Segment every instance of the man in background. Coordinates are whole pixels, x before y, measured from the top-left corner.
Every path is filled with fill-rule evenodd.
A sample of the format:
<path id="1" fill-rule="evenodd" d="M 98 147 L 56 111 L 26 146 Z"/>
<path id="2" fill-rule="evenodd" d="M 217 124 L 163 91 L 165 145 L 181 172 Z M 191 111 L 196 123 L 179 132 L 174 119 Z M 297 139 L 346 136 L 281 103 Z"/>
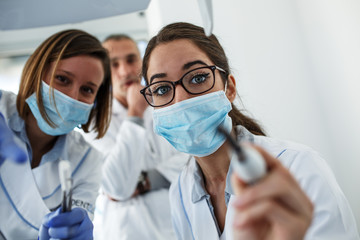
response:
<path id="1" fill-rule="evenodd" d="M 174 231 L 171 224 L 170 210 L 168 196 L 168 189 L 172 181 L 176 180 L 179 172 L 188 159 L 187 155 L 178 152 L 164 139 L 154 134 L 152 126 L 152 111 L 139 91 L 143 87 L 140 83 L 140 76 L 142 61 L 137 44 L 128 35 L 112 35 L 105 39 L 103 45 L 109 52 L 111 65 L 113 100 L 111 124 L 105 136 L 101 139 L 94 139 L 95 133 L 85 134 L 85 138 L 91 142 L 96 148 L 107 155 L 106 160 L 103 165 L 103 177 L 101 194 L 98 198 L 96 205 L 94 223 L 94 239 L 151 239 L 164 240 L 175 239 Z"/>

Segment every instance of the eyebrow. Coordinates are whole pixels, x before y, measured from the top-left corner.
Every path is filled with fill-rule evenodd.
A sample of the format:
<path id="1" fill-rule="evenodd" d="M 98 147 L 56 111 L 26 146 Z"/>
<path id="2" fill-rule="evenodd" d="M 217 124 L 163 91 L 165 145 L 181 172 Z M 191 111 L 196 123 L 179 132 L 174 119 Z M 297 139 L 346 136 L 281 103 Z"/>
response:
<path id="1" fill-rule="evenodd" d="M 64 70 L 59 70 L 62 71 L 64 73 L 73 77 L 75 77 L 75 75 L 71 72 Z M 89 81 L 85 83 L 91 85 L 93 85 L 91 86 L 98 87 L 98 85 L 90 81 Z"/>
<path id="2" fill-rule="evenodd" d="M 98 85 L 92 82 L 88 81 L 89 82 L 85 82 L 88 84 L 95 87 L 100 87 Z"/>
<path id="3" fill-rule="evenodd" d="M 75 75 L 71 72 L 65 70 L 59 69 L 58 68 L 59 71 L 64 73 L 73 77 L 75 77 Z M 55 74 L 56 76 L 56 73 Z"/>
<path id="4" fill-rule="evenodd" d="M 196 61 L 189 62 L 183 65 L 182 70 L 187 70 L 191 68 L 193 66 L 197 64 L 199 64 L 207 66 L 207 64 L 200 60 L 194 60 Z M 150 83 L 152 83 L 152 81 L 156 78 L 162 78 L 167 76 L 167 74 L 165 73 L 157 73 L 159 74 L 154 74 L 150 79 Z"/>
<path id="5" fill-rule="evenodd" d="M 199 64 L 207 66 L 207 64 L 200 60 L 195 60 L 197 61 L 194 61 L 184 64 L 183 68 L 181 69 L 186 70 L 188 69 L 194 65 Z"/>
<path id="6" fill-rule="evenodd" d="M 155 75 L 151 76 L 150 81 L 151 84 L 152 82 L 155 78 L 162 78 L 167 76 L 167 74 L 165 73 L 159 73 L 157 74 L 153 74 Z"/>

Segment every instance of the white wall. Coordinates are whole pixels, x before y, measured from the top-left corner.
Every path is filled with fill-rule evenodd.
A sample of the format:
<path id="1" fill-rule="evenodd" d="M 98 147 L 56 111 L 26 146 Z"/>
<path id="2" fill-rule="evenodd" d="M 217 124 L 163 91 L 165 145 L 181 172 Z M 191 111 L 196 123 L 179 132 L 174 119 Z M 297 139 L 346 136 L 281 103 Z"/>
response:
<path id="1" fill-rule="evenodd" d="M 360 130 L 360 55 L 360 0 L 258 0 L 254 1 L 240 0 L 213 0 L 214 18 L 214 32 L 219 38 L 230 60 L 230 64 L 237 80 L 238 90 L 245 106 L 254 117 L 260 120 L 270 136 L 296 141 L 310 146 L 322 154 L 332 168 L 339 183 L 348 199 L 360 227 L 360 193 L 358 185 L 360 181 Z M 185 21 L 203 26 L 196 0 L 152 0 L 147 13 L 150 36 L 154 35 L 162 26 L 175 21 Z"/>

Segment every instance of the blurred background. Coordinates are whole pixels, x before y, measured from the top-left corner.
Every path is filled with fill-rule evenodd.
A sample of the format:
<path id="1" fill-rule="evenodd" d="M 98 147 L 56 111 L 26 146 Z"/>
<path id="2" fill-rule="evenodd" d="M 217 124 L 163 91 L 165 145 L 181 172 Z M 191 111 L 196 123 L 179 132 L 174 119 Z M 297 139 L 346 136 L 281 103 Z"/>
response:
<path id="1" fill-rule="evenodd" d="M 237 81 L 237 87 L 243 104 L 248 113 L 260 122 L 271 137 L 292 140 L 309 146 L 321 153 L 332 169 L 351 206 L 360 228 L 360 130 L 360 0 L 212 0 L 214 23 L 213 33 L 217 35 L 229 58 L 231 67 Z M 178 21 L 184 21 L 204 26 L 197 0 L 151 0 L 148 8 L 144 11 L 78 23 L 20 30 L 0 30 L 0 88 L 16 93 L 23 66 L 28 57 L 37 46 L 50 35 L 63 29 L 76 28 L 85 30 L 102 40 L 108 35 L 114 33 L 125 33 L 136 39 L 143 53 L 147 42 L 164 25 Z"/>

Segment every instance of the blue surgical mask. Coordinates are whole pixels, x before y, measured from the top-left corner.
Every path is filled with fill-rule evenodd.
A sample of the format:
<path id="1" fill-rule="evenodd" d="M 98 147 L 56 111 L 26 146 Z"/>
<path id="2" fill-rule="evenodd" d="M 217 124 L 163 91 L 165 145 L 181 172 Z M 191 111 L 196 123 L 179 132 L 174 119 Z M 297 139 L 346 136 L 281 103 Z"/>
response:
<path id="1" fill-rule="evenodd" d="M 169 142 L 179 151 L 200 157 L 207 156 L 215 152 L 225 141 L 225 137 L 216 130 L 220 125 L 230 134 L 232 127 L 232 121 L 228 114 L 228 112 L 232 109 L 231 104 L 222 90 L 215 92 L 188 99 L 174 104 L 170 106 L 159 109 L 153 110 L 154 126 L 154 132 L 163 137 Z"/>
<path id="2" fill-rule="evenodd" d="M 39 128 L 46 134 L 55 136 L 60 135 L 66 134 L 73 130 L 76 126 L 87 123 L 93 104 L 88 104 L 78 101 L 55 89 L 54 88 L 54 100 L 53 98 L 51 93 L 50 86 L 43 81 L 42 80 L 41 87 L 41 92 L 43 103 L 46 113 L 48 116 L 56 126 L 54 128 L 49 125 L 41 115 L 37 102 L 35 91 L 29 98 L 25 99 L 37 121 Z M 55 98 L 56 108 L 54 103 Z"/>

